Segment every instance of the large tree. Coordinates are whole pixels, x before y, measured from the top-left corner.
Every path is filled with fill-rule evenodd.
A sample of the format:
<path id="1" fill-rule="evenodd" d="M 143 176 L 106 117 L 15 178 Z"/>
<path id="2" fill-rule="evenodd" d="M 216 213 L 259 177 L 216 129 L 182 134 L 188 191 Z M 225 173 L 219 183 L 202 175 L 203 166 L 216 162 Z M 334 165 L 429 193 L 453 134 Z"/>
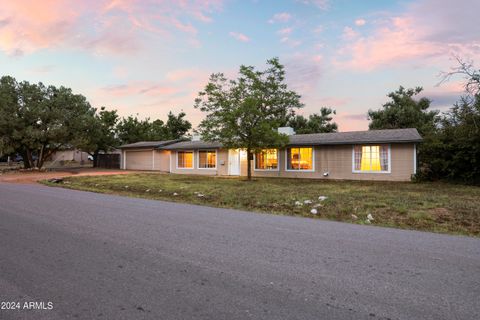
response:
<path id="1" fill-rule="evenodd" d="M 278 58 L 274 58 L 267 61 L 267 70 L 257 70 L 252 66 L 241 65 L 237 79 L 228 80 L 223 73 L 212 74 L 208 83 L 195 100 L 195 107 L 206 113 L 205 119 L 200 123 L 198 130 L 204 140 L 221 142 L 227 148 L 242 148 L 246 149 L 248 161 L 247 170 L 248 179 L 251 180 L 251 153 L 263 148 L 284 146 L 288 141 L 288 136 L 278 133 L 276 129 L 290 117 L 295 109 L 303 106 L 297 93 L 288 89 L 285 79 L 285 73 L 284 66 L 280 64 Z"/>
<path id="2" fill-rule="evenodd" d="M 47 86 L 41 83 L 33 84 L 25 81 L 18 83 L 13 77 L 1 77 L 0 82 L 0 122 L 3 148 L 20 153 L 23 158 L 25 168 L 37 167 L 41 168 L 48 157 L 56 151 L 66 146 L 77 146 L 95 113 L 95 109 L 91 107 L 84 96 L 73 93 L 71 89 L 63 87 Z"/>
<path id="3" fill-rule="evenodd" d="M 101 151 L 106 153 L 118 146 L 120 142 L 117 136 L 117 131 L 116 127 L 119 120 L 119 117 L 116 110 L 107 111 L 105 107 L 101 107 L 99 112 L 96 112 L 94 117 L 91 118 L 86 130 L 83 134 L 83 139 L 80 139 L 79 148 L 93 156 L 93 166 L 97 168 L 98 162 L 98 156 Z"/>
<path id="4" fill-rule="evenodd" d="M 368 110 L 368 117 L 370 121 L 369 129 L 386 129 L 409 128 L 416 128 L 421 135 L 427 135 L 431 133 L 435 130 L 438 119 L 438 111 L 429 110 L 430 104 L 430 100 L 424 97 L 419 99 L 414 99 L 422 90 L 421 86 L 413 89 L 405 89 L 401 85 L 397 91 L 389 93 L 388 96 L 391 100 L 383 105 L 379 110 Z"/>
<path id="5" fill-rule="evenodd" d="M 335 110 L 325 107 L 320 108 L 320 113 L 315 113 L 308 116 L 308 118 L 301 115 L 296 115 L 290 118 L 286 124 L 288 126 L 292 127 L 297 134 L 323 133 L 334 132 L 338 131 L 338 127 L 336 123 L 331 121 L 333 120 L 332 114 L 336 114 Z"/>
<path id="6" fill-rule="evenodd" d="M 119 121 L 117 126 L 118 136 L 122 143 L 132 143 L 140 141 L 154 141 L 178 139 L 182 138 L 192 127 L 191 123 L 185 119 L 186 114 L 183 111 L 176 115 L 169 111 L 167 122 L 165 122 L 159 119 L 152 121 L 148 118 L 141 120 L 136 117 L 130 116 Z"/>

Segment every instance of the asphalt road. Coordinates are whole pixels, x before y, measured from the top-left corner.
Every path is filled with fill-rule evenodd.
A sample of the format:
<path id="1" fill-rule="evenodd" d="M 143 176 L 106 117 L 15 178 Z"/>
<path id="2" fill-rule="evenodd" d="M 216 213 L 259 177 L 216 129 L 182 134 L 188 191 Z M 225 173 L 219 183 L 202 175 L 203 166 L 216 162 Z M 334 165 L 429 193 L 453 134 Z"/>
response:
<path id="1" fill-rule="evenodd" d="M 245 212 L 89 193 L 34 185 L 0 184 L 0 302 L 20 302 L 20 310 L 0 310 L 0 319 L 289 319 L 480 319 L 480 239 L 442 235 Z M 52 310 L 23 309 L 25 302 L 52 302 Z"/>

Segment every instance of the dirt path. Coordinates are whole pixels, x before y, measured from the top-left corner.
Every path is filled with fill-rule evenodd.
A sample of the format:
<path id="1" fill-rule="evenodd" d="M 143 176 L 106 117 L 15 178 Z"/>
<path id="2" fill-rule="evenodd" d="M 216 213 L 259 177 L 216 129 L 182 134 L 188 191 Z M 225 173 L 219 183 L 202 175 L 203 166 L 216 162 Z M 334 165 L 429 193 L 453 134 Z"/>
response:
<path id="1" fill-rule="evenodd" d="M 128 174 L 136 172 L 134 171 L 117 170 L 107 169 L 103 169 L 84 168 L 80 169 L 67 169 L 59 171 L 41 172 L 16 172 L 0 174 L 0 182 L 28 184 L 34 184 L 38 182 L 36 181 L 54 178 L 61 178 L 70 176 L 75 175 L 75 176 L 98 175 L 105 175 Z"/>

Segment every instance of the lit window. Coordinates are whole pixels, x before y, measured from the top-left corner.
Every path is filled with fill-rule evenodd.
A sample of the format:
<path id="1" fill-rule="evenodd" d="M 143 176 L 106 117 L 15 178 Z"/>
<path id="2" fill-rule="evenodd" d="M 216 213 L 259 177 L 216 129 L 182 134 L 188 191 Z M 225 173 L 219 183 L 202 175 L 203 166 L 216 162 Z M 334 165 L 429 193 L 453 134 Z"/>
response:
<path id="1" fill-rule="evenodd" d="M 265 149 L 255 154 L 255 169 L 260 170 L 277 170 L 278 168 L 278 154 L 277 149 Z"/>
<path id="2" fill-rule="evenodd" d="M 208 151 L 202 150 L 200 151 L 199 152 L 199 162 L 198 164 L 199 168 L 209 169 L 213 169 L 216 168 L 216 152 L 214 151 Z"/>
<path id="3" fill-rule="evenodd" d="M 177 154 L 177 167 L 180 168 L 189 168 L 189 169 L 193 168 L 193 152 L 191 151 L 178 151 Z"/>
<path id="4" fill-rule="evenodd" d="M 313 170 L 313 148 L 287 148 L 287 170 Z"/>
<path id="5" fill-rule="evenodd" d="M 354 146 L 354 172 L 389 172 L 389 145 L 369 145 L 367 146 Z"/>

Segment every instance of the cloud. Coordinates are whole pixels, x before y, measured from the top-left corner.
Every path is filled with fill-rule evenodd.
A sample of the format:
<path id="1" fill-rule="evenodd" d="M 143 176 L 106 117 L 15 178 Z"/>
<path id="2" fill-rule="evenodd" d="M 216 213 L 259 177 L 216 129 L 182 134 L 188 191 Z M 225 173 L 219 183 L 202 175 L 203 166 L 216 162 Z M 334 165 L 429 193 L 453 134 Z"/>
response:
<path id="1" fill-rule="evenodd" d="M 330 6 L 329 1 L 330 0 L 296 0 L 296 1 L 306 5 L 311 5 L 316 7 L 322 10 L 328 10 Z"/>
<path id="2" fill-rule="evenodd" d="M 11 55 L 28 54 L 42 49 L 63 47 L 87 50 L 94 53 L 107 53 L 129 54 L 141 48 L 142 35 L 146 33 L 162 37 L 166 39 L 174 39 L 178 37 L 171 37 L 171 33 L 180 33 L 185 35 L 190 39 L 194 39 L 198 32 L 193 22 L 208 23 L 212 21 L 211 14 L 222 9 L 222 0 L 191 0 L 173 1 L 151 0 L 142 1 L 120 0 L 102 0 L 96 1 L 90 0 L 73 2 L 66 0 L 48 0 L 42 1 L 26 0 L 24 1 L 8 1 L 2 4 L 0 12 L 0 49 Z"/>
<path id="3" fill-rule="evenodd" d="M 179 92 L 181 90 L 176 87 L 168 85 L 163 85 L 151 82 L 131 82 L 125 84 L 103 87 L 102 91 L 106 93 L 110 96 L 119 97 L 141 95 L 156 96 L 171 95 Z"/>
<path id="4" fill-rule="evenodd" d="M 291 34 L 293 30 L 292 28 L 288 27 L 286 28 L 284 28 L 277 31 L 278 34 L 282 36 L 287 36 Z"/>
<path id="5" fill-rule="evenodd" d="M 364 26 L 366 24 L 366 20 L 364 19 L 359 19 L 355 20 L 355 25 L 358 26 Z"/>
<path id="6" fill-rule="evenodd" d="M 250 40 L 251 39 L 247 36 L 241 33 L 235 32 L 230 32 L 229 35 L 239 41 L 244 42 L 249 42 Z"/>
<path id="7" fill-rule="evenodd" d="M 463 81 L 453 81 L 449 82 L 446 82 L 432 88 L 429 88 L 423 91 L 418 96 L 427 98 L 431 100 L 431 104 L 432 108 L 441 109 L 450 108 L 454 103 L 459 101 L 461 96 L 465 94 L 465 89 Z"/>
<path id="8" fill-rule="evenodd" d="M 305 96 L 314 93 L 322 76 L 322 67 L 323 57 L 319 55 L 296 54 L 286 61 L 285 65 L 286 75 L 286 79 L 290 87 Z"/>
<path id="9" fill-rule="evenodd" d="M 342 37 L 343 39 L 350 40 L 358 37 L 359 35 L 359 33 L 352 28 L 348 26 L 346 26 L 345 28 L 344 26 Z"/>
<path id="10" fill-rule="evenodd" d="M 283 13 L 276 13 L 272 18 L 267 21 L 272 24 L 275 23 L 284 23 L 288 22 L 291 19 L 292 15 L 286 12 L 281 12 Z"/>
<path id="11" fill-rule="evenodd" d="M 446 57 L 453 52 L 466 56 L 480 56 L 480 33 L 478 33 L 477 14 L 480 10 L 480 2 L 473 0 L 466 0 L 462 5 L 446 0 L 423 0 L 423 1 L 410 5 L 403 14 L 389 17 L 385 20 L 376 23 L 373 32 L 367 36 L 346 38 L 347 42 L 339 51 L 341 58 L 336 61 L 339 66 L 356 70 L 367 71 L 380 67 L 415 61 L 419 62 L 434 58 Z"/>

